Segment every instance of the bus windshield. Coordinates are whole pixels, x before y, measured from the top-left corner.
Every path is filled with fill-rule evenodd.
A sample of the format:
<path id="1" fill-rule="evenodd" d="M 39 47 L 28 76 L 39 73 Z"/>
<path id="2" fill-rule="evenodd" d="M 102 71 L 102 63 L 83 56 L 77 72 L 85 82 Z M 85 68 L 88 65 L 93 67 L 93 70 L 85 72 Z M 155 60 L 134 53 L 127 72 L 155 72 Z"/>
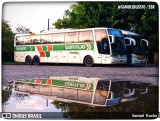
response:
<path id="1" fill-rule="evenodd" d="M 126 50 L 124 42 L 124 37 L 121 31 L 120 31 L 116 29 L 108 29 L 109 36 L 110 35 L 114 35 L 115 37 L 115 43 L 112 43 L 111 46 L 112 50 L 112 54 L 113 56 L 122 55 L 126 55 Z"/>
<path id="2" fill-rule="evenodd" d="M 116 37 L 123 37 L 123 36 L 122 32 L 116 29 L 108 29 L 109 36 L 110 35 L 114 35 Z"/>

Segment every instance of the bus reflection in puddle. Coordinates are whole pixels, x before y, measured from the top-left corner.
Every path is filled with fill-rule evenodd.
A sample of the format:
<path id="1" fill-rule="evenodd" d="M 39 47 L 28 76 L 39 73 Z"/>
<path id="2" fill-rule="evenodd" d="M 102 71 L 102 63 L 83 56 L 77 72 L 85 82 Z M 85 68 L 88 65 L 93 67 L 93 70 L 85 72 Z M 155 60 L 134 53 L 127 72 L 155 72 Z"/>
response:
<path id="1" fill-rule="evenodd" d="M 133 101 L 137 99 L 140 95 L 144 95 L 149 92 L 148 91 L 148 85 L 150 84 L 144 83 L 146 84 L 140 82 L 115 80 L 108 80 L 100 78 L 96 78 L 76 77 L 50 77 L 49 79 L 45 79 L 25 80 L 21 80 L 15 81 L 14 85 L 15 93 L 23 95 L 24 94 L 29 96 L 34 94 L 35 95 L 40 96 L 43 98 L 61 102 L 72 103 L 72 102 L 77 103 L 93 106 L 105 107 L 110 106 L 116 105 L 116 104 L 124 102 Z"/>

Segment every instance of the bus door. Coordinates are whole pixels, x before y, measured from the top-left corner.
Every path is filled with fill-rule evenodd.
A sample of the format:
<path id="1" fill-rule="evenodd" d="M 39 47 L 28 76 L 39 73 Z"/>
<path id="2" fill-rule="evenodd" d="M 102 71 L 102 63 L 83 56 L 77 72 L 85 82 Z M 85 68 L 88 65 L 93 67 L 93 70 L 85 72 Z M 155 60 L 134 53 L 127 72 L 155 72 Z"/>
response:
<path id="1" fill-rule="evenodd" d="M 106 31 L 106 29 L 98 29 L 100 30 L 95 30 L 95 33 L 97 45 L 98 53 L 100 54 L 94 56 L 99 56 L 95 58 L 100 58 L 101 56 L 101 63 L 103 64 L 104 63 L 108 63 L 107 60 L 110 56 L 110 46 L 108 38 Z M 99 59 L 98 61 L 100 61 Z"/>

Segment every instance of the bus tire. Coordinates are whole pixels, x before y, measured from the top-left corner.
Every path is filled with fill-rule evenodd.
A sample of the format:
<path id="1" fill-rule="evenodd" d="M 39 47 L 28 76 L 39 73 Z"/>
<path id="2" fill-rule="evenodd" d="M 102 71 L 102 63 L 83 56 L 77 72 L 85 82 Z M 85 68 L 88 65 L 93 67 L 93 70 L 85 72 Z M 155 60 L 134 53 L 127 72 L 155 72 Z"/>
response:
<path id="1" fill-rule="evenodd" d="M 33 61 L 34 66 L 35 65 L 39 65 L 40 63 L 40 58 L 38 56 L 34 56 Z"/>
<path id="2" fill-rule="evenodd" d="M 84 59 L 84 65 L 87 67 L 92 67 L 93 65 L 93 58 L 90 56 L 86 56 Z"/>
<path id="3" fill-rule="evenodd" d="M 31 65 L 32 64 L 32 60 L 31 56 L 28 55 L 27 57 L 26 55 L 25 62 L 27 65 Z"/>

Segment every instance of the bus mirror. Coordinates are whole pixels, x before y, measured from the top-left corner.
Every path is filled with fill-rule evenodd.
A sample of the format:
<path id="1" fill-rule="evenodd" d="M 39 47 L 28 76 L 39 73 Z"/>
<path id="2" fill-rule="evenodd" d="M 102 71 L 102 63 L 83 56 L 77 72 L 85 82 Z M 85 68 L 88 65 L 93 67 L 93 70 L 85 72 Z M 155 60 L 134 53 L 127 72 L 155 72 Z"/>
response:
<path id="1" fill-rule="evenodd" d="M 136 46 L 136 41 L 132 38 L 127 37 L 123 38 L 125 39 L 125 44 L 128 45 L 132 45 L 133 43 L 133 46 Z"/>
<path id="2" fill-rule="evenodd" d="M 147 47 L 149 46 L 148 40 L 144 39 L 141 39 L 143 44 L 144 42 Z"/>
<path id="3" fill-rule="evenodd" d="M 115 43 L 115 36 L 111 35 L 109 35 L 109 39 L 111 44 L 114 43 Z"/>
<path id="4" fill-rule="evenodd" d="M 131 38 L 130 37 L 131 42 L 132 40 L 133 46 L 136 46 L 136 42 L 135 39 Z"/>

